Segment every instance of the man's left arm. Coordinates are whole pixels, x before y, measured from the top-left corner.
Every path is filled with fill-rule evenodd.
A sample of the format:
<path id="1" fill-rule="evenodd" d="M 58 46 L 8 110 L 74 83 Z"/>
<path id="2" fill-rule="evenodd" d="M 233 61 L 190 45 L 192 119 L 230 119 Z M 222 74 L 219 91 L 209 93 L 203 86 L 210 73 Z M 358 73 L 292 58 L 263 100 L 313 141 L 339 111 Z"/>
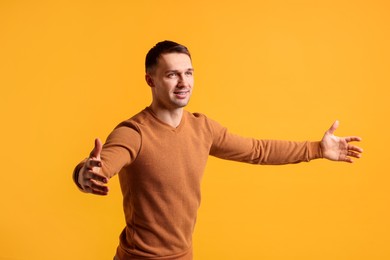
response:
<path id="1" fill-rule="evenodd" d="M 352 158 L 361 158 L 362 148 L 350 144 L 350 142 L 362 140 L 357 136 L 340 137 L 333 135 L 339 124 L 337 120 L 326 132 L 321 141 L 309 142 L 311 141 L 302 142 L 298 142 L 279 140 L 263 140 L 244 137 L 229 133 L 226 128 L 214 121 L 208 120 L 213 133 L 213 144 L 210 150 L 210 154 L 219 158 L 254 164 L 275 165 L 287 164 L 303 162 L 307 162 L 314 159 L 323 158 L 335 161 L 353 162 Z"/>

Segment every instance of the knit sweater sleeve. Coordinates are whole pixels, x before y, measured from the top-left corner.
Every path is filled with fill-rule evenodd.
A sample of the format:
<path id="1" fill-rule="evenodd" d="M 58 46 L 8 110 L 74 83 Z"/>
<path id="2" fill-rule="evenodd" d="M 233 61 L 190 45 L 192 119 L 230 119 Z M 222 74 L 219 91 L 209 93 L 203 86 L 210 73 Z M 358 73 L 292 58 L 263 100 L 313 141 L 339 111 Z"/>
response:
<path id="1" fill-rule="evenodd" d="M 255 164 L 275 165 L 297 163 L 305 161 L 307 162 L 313 159 L 322 158 L 320 142 L 313 142 L 307 141 L 303 142 L 299 142 L 276 140 L 261 140 L 243 137 L 228 132 L 226 128 L 214 121 L 210 120 L 208 125 L 211 129 L 213 142 L 209 154 L 219 158 Z"/>
<path id="2" fill-rule="evenodd" d="M 107 138 L 102 150 L 101 154 L 102 168 L 101 173 L 105 176 L 109 178 L 113 177 L 116 174 L 124 167 L 128 165 L 135 160 L 138 154 L 141 144 L 141 136 L 136 126 L 125 121 L 116 127 L 110 134 Z M 77 182 L 75 178 L 76 175 L 83 166 L 86 160 L 86 159 L 78 164 L 75 168 L 73 175 L 73 179 L 76 184 L 80 187 Z"/>
<path id="3" fill-rule="evenodd" d="M 138 154 L 141 144 L 141 136 L 136 127 L 127 125 L 123 123 L 112 131 L 108 137 L 103 147 L 101 155 L 102 165 L 102 174 L 109 178 L 110 178 L 116 174 L 124 167 L 132 163 L 136 158 Z"/>

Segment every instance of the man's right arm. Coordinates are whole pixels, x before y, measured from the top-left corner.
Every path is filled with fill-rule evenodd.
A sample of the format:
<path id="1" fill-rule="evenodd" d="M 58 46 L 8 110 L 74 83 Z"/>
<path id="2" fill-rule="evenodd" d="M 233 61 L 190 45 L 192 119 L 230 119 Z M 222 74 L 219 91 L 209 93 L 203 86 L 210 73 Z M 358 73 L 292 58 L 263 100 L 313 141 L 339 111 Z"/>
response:
<path id="1" fill-rule="evenodd" d="M 116 128 L 108 137 L 104 147 L 98 137 L 95 141 L 95 144 L 90 156 L 78 164 L 73 171 L 73 180 L 79 189 L 84 192 L 99 195 L 107 195 L 109 190 L 107 186 L 108 180 L 117 173 L 124 167 L 133 162 L 137 156 L 141 145 L 141 137 L 138 131 L 134 127 L 126 125 Z"/>

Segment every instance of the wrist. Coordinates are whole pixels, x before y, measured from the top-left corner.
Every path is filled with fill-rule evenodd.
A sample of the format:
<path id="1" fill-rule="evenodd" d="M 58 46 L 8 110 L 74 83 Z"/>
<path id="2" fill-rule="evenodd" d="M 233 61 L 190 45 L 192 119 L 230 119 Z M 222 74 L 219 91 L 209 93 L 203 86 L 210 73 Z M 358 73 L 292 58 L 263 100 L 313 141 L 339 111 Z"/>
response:
<path id="1" fill-rule="evenodd" d="M 317 159 L 321 158 L 324 158 L 323 153 L 323 151 L 321 142 L 317 141 L 313 142 L 309 142 L 309 160 Z"/>

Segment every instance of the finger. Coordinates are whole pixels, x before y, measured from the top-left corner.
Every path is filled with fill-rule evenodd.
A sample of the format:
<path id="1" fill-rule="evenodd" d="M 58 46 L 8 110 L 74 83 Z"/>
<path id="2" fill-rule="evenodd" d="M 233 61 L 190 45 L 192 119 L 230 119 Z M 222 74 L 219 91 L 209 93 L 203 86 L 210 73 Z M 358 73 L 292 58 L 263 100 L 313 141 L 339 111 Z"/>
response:
<path id="1" fill-rule="evenodd" d="M 101 168 L 102 166 L 102 162 L 99 160 L 92 159 L 88 159 L 86 163 L 86 167 L 89 169 L 92 169 L 93 167 L 97 167 Z"/>
<path id="2" fill-rule="evenodd" d="M 93 171 L 94 170 L 89 170 L 85 176 L 85 179 L 88 180 L 92 180 L 97 181 L 103 183 L 108 183 L 108 178 L 106 177 L 105 176 Z"/>
<path id="3" fill-rule="evenodd" d="M 344 161 L 349 163 L 353 163 L 353 160 L 349 157 L 345 157 Z"/>
<path id="4" fill-rule="evenodd" d="M 99 195 L 103 196 L 108 195 L 108 190 L 106 191 L 96 190 L 90 187 L 85 187 L 84 190 L 85 191 L 88 193 L 93 193 L 91 194 Z"/>
<path id="5" fill-rule="evenodd" d="M 95 190 L 91 190 L 93 191 L 91 193 L 95 195 L 99 195 L 104 196 L 108 195 L 108 190 L 107 192 Z"/>
<path id="6" fill-rule="evenodd" d="M 96 138 L 95 140 L 95 144 L 93 149 L 90 154 L 91 159 L 92 158 L 96 158 L 100 159 L 100 154 L 102 150 L 102 143 L 99 138 Z"/>
<path id="7" fill-rule="evenodd" d="M 107 195 L 109 191 L 109 188 L 107 186 L 103 185 L 100 183 L 93 180 L 91 180 L 91 193 L 95 194 L 96 195 Z"/>
<path id="8" fill-rule="evenodd" d="M 347 136 L 349 137 L 345 137 L 345 139 L 347 142 L 360 141 L 362 140 L 362 138 L 357 136 Z"/>
<path id="9" fill-rule="evenodd" d="M 82 177 L 82 182 L 85 183 L 89 181 L 91 179 L 95 179 L 93 180 L 99 181 L 103 183 L 108 183 L 108 179 L 107 177 L 103 175 L 98 172 L 96 172 L 92 169 L 87 169 L 83 172 Z"/>
<path id="10" fill-rule="evenodd" d="M 85 181 L 84 186 L 84 190 L 90 193 L 96 193 L 94 192 L 103 193 L 108 193 L 109 190 L 107 186 L 104 184 L 98 181 L 91 179 L 89 179 Z"/>
<path id="11" fill-rule="evenodd" d="M 357 146 L 349 145 L 348 148 L 348 150 L 358 152 L 358 153 L 362 153 L 363 151 L 363 149 Z"/>
<path id="12" fill-rule="evenodd" d="M 349 151 L 347 154 L 347 156 L 357 158 L 361 158 L 361 154 L 360 153 L 352 152 L 354 151 Z"/>
<path id="13" fill-rule="evenodd" d="M 108 192 L 108 187 L 106 185 L 92 179 L 90 181 L 90 188 L 92 188 L 92 190 L 103 192 Z"/>
<path id="14" fill-rule="evenodd" d="M 335 131 L 338 127 L 339 126 L 339 122 L 337 119 L 328 130 L 327 133 L 328 131 L 328 133 L 333 135 Z"/>

